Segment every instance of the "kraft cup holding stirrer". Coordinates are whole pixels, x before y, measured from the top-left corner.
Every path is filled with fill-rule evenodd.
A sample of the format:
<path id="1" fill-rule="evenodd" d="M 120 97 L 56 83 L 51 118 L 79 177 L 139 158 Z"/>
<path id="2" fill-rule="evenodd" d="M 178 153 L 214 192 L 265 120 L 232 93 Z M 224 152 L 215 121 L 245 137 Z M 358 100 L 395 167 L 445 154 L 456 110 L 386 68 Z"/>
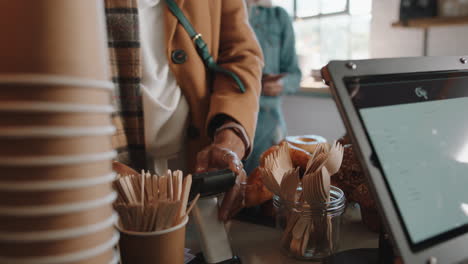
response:
<path id="1" fill-rule="evenodd" d="M 162 175 L 153 175 L 144 171 L 139 175 L 128 175 L 119 177 L 114 186 L 119 195 L 113 207 L 119 214 L 120 218 L 117 227 L 121 235 L 119 246 L 123 264 L 151 264 L 155 263 L 164 264 L 184 264 L 185 228 L 188 221 L 188 216 L 198 198 L 197 196 L 187 208 L 192 181 L 191 175 L 183 176 L 182 171 L 168 171 Z"/>
<path id="2" fill-rule="evenodd" d="M 167 229 L 151 232 L 135 232 L 123 230 L 118 226 L 121 232 L 120 246 L 123 263 L 154 263 L 154 262 L 163 264 L 178 263 L 184 263 L 184 249 L 186 225 L 188 221 L 188 216 L 179 224 Z M 125 249 L 123 252 L 121 248 Z"/>
<path id="3" fill-rule="evenodd" d="M 200 244 L 205 262 L 210 264 L 221 263 L 241 263 L 238 257 L 234 255 L 230 244 L 229 237 L 227 233 L 223 222 L 218 219 L 218 196 L 230 190 L 235 183 L 236 176 L 231 170 L 222 170 L 220 171 L 210 172 L 193 175 L 193 183 L 191 193 L 200 193 L 201 197 L 191 213 L 198 233 Z"/>

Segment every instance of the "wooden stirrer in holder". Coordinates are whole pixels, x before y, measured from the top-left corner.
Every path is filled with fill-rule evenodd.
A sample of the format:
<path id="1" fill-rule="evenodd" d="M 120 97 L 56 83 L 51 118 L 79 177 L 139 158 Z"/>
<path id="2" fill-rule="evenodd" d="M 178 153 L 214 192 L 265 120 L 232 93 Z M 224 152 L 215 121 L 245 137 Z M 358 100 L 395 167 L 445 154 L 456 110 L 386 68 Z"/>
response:
<path id="1" fill-rule="evenodd" d="M 188 175 L 184 179 L 182 171 L 177 171 L 171 172 L 170 170 L 163 176 L 152 175 L 148 172 L 142 171 L 141 175 L 130 175 L 118 178 L 114 183 L 115 189 L 118 194 L 117 202 L 114 205 L 115 209 L 119 215 L 121 227 L 126 230 L 141 232 L 152 232 L 169 228 L 181 223 L 190 212 L 200 196 L 198 194 L 187 210 L 188 201 L 192 182 L 192 176 Z"/>

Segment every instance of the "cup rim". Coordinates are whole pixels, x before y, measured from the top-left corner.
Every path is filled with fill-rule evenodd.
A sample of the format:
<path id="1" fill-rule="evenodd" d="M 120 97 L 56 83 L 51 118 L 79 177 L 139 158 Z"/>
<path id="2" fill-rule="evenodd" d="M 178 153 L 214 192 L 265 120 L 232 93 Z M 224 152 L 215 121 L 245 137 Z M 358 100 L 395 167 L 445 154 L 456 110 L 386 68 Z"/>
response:
<path id="1" fill-rule="evenodd" d="M 153 236 L 166 234 L 177 230 L 185 226 L 187 223 L 189 219 L 189 216 L 186 216 L 183 221 L 179 224 L 170 228 L 162 230 L 151 232 L 143 232 L 129 231 L 122 228 L 121 227 L 119 222 L 116 223 L 116 228 L 121 232 L 128 235 L 139 236 L 144 236 L 142 237 L 149 236 Z"/>
<path id="2" fill-rule="evenodd" d="M 38 191 L 47 191 L 62 190 L 75 189 L 93 186 L 115 181 L 114 180 L 118 177 L 116 173 L 113 172 L 108 174 L 101 176 L 91 178 L 71 180 L 70 179 L 49 181 L 19 181 L 21 182 L 13 181 L 0 181 L 0 191 L 15 191 L 19 192 Z"/>
<path id="3" fill-rule="evenodd" d="M 116 251 L 114 251 L 114 255 L 112 260 L 111 260 L 109 264 L 118 264 L 120 260 L 120 256 L 118 252 Z"/>
<path id="4" fill-rule="evenodd" d="M 286 141 L 297 144 L 304 145 L 315 145 L 327 143 L 327 140 L 323 137 L 322 136 L 309 134 L 309 135 L 288 136 L 286 137 Z M 305 141 L 300 139 L 309 139 L 312 141 Z"/>
<path id="5" fill-rule="evenodd" d="M 78 212 L 93 209 L 104 205 L 111 204 L 115 201 L 117 197 L 117 193 L 113 190 L 110 194 L 102 198 L 97 199 L 89 201 L 56 205 L 36 206 L 0 206 L 0 215 L 7 216 L 27 217 L 34 216 L 46 216 Z"/>
<path id="6" fill-rule="evenodd" d="M 114 232 L 112 238 L 106 242 L 98 246 L 94 247 L 90 249 L 80 251 L 68 254 L 53 256 L 36 257 L 18 258 L 0 257 L 0 263 L 19 264 L 58 264 L 74 262 L 85 260 L 91 258 L 98 256 L 103 253 L 107 250 L 112 249 L 118 242 L 120 235 L 118 232 Z"/>
<path id="7" fill-rule="evenodd" d="M 53 241 L 65 239 L 70 239 L 91 234 L 92 233 L 98 232 L 110 227 L 114 226 L 118 219 L 118 215 L 114 212 L 112 215 L 103 221 L 94 224 L 65 229 L 41 231 L 23 232 L 0 232 L 0 241 L 6 241 L 19 244 L 24 243 L 46 241 Z"/>
<path id="8" fill-rule="evenodd" d="M 4 73 L 0 75 L 0 84 L 18 84 L 35 86 L 38 85 L 63 86 L 76 86 L 88 88 L 95 88 L 109 90 L 114 90 L 114 83 L 108 80 L 103 80 L 93 79 L 78 77 L 63 75 L 49 74 L 25 73 L 12 73 L 8 74 Z"/>
<path id="9" fill-rule="evenodd" d="M 61 155 L 39 156 L 20 156 L 16 157 L 6 156 L 0 156 L 0 166 L 6 166 L 10 167 L 15 166 L 38 166 L 61 165 L 70 165 L 74 164 L 94 162 L 114 159 L 117 155 L 117 153 L 114 149 L 114 151 L 95 153 L 91 154 L 71 155 Z"/>
<path id="10" fill-rule="evenodd" d="M 116 128 L 113 126 L 104 126 L 82 127 L 51 126 L 26 126 L 22 127 L 8 127 L 0 128 L 0 138 L 6 137 L 7 138 L 35 138 L 58 137 L 67 137 L 90 136 L 103 136 L 112 135 L 116 132 Z"/>
<path id="11" fill-rule="evenodd" d="M 116 111 L 112 105 L 81 104 L 71 103 L 53 103 L 41 101 L 14 101 L 12 102 L 3 102 L 0 105 L 0 112 L 28 112 L 26 113 L 35 112 L 62 113 L 108 113 L 110 114 Z"/>

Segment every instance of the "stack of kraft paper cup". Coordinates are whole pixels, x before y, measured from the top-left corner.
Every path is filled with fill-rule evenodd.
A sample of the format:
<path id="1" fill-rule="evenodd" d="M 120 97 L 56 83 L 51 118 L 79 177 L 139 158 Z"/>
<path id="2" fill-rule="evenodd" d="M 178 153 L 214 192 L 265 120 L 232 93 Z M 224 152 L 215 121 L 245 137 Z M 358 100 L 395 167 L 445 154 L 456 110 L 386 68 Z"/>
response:
<path id="1" fill-rule="evenodd" d="M 119 259 L 115 249 L 119 236 L 114 227 L 117 217 L 112 208 L 116 195 L 111 187 L 115 176 L 112 170 L 112 160 L 116 157 L 110 140 L 115 129 L 112 125 L 111 116 L 113 109 L 111 100 L 113 87 L 110 77 L 103 0 L 16 0 L 12 1 L 0 1 L 0 30 L 4 37 L 0 47 L 0 264 L 108 264 L 118 263 Z"/>

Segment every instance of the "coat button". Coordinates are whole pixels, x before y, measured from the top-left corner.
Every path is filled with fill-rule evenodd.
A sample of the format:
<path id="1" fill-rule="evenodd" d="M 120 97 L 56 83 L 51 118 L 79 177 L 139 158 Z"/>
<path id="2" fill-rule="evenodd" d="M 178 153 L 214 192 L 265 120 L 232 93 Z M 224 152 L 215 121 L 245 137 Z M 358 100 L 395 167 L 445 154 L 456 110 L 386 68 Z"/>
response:
<path id="1" fill-rule="evenodd" d="M 200 132 L 199 131 L 195 126 L 191 125 L 190 124 L 187 130 L 187 134 L 190 139 L 196 139 L 200 136 Z"/>
<path id="2" fill-rule="evenodd" d="M 178 49 L 173 51 L 171 56 L 173 63 L 177 64 L 181 64 L 187 61 L 187 55 L 185 51 L 183 50 Z"/>

